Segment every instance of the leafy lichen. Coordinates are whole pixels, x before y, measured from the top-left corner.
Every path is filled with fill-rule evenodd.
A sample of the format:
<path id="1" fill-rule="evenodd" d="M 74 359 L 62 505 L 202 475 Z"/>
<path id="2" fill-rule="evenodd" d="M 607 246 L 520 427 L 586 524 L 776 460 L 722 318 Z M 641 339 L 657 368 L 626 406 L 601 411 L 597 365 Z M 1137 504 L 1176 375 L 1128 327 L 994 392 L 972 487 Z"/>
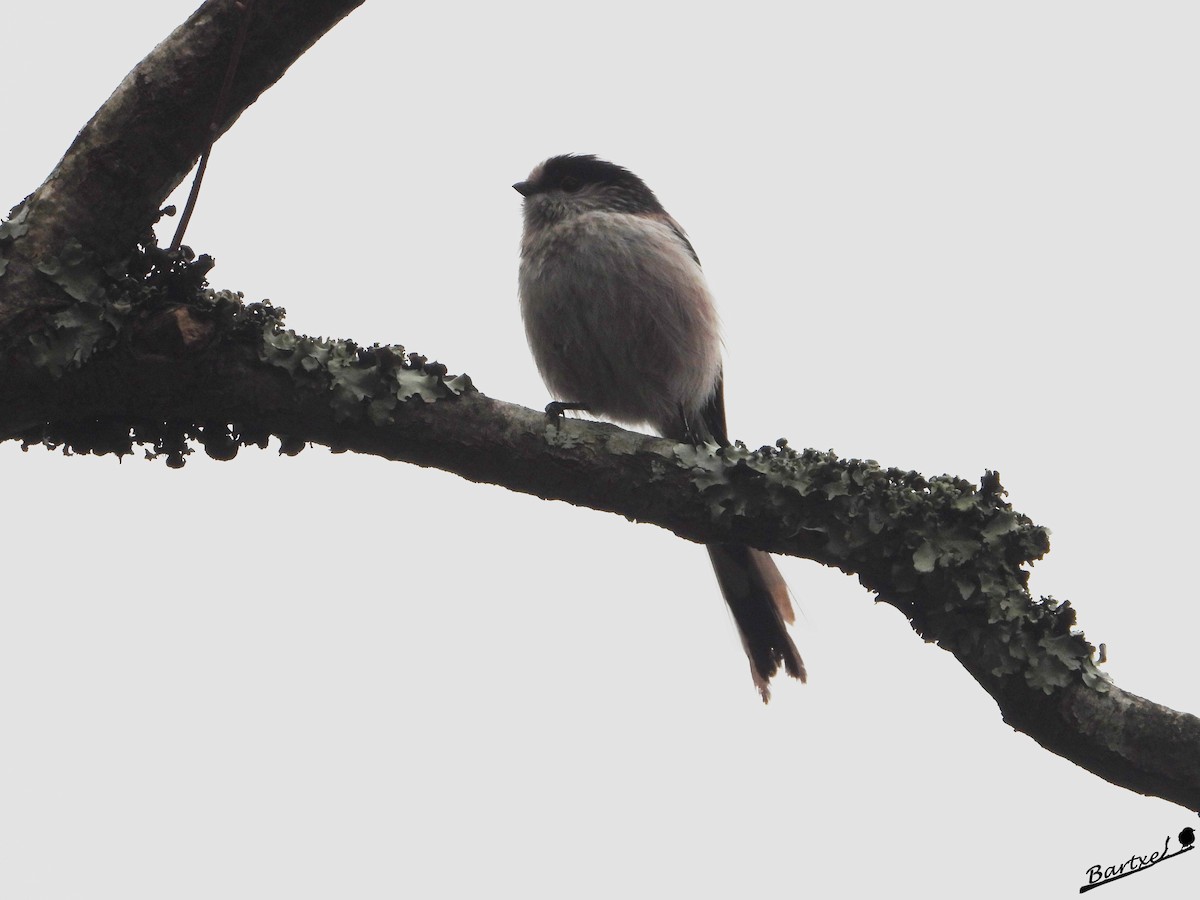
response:
<path id="1" fill-rule="evenodd" d="M 8 219 L 0 223 L 0 277 L 3 277 L 6 272 L 9 261 L 7 251 L 12 242 L 21 237 L 28 231 L 28 223 L 29 205 L 25 201 L 12 210 Z"/>
<path id="2" fill-rule="evenodd" d="M 969 667 L 999 677 L 1021 674 L 1029 685 L 1048 694 L 1077 680 L 1103 692 L 1110 682 L 1094 663 L 1094 648 L 1075 627 L 1074 609 L 1049 597 L 1035 599 L 1029 594 L 1027 566 L 1049 550 L 1049 532 L 1010 507 L 996 473 L 987 472 L 979 485 L 954 477 L 926 478 L 917 473 L 883 468 L 871 460 L 842 460 L 832 452 L 794 451 L 782 441 L 754 452 L 739 444 L 721 449 L 678 445 L 675 456 L 691 468 L 693 485 L 705 496 L 714 520 L 737 519 L 768 508 L 780 519 L 782 534 L 805 534 L 821 540 L 823 561 L 859 575 L 863 584 L 903 611 L 921 635 L 958 655 Z"/>
<path id="3" fill-rule="evenodd" d="M 136 252 L 117 266 L 103 267 L 78 241 L 70 241 L 57 256 L 42 263 L 38 269 L 72 299 L 72 305 L 48 316 L 43 328 L 29 338 L 29 360 L 58 379 L 118 345 L 123 336 L 161 310 L 185 309 L 189 318 L 214 324 L 222 340 L 248 342 L 261 361 L 292 374 L 298 385 L 325 387 L 335 419 L 383 426 L 392 422 L 400 403 L 451 399 L 474 389 L 468 375 L 449 376 L 446 367 L 396 345 L 358 346 L 354 341 L 308 337 L 283 326 L 285 312 L 268 301 L 247 304 L 240 293 L 212 290 L 205 279 L 214 262 L 208 255 L 195 256 L 187 246 L 175 252 L 162 250 L 148 234 Z M 232 459 L 240 446 L 265 446 L 270 435 L 233 422 L 191 422 L 109 418 L 101 421 L 45 423 L 20 435 L 25 448 L 38 443 L 70 453 L 131 454 L 135 445 L 148 445 L 147 458 L 165 457 L 169 466 L 181 467 L 197 443 L 214 459 Z M 306 445 L 294 436 L 280 434 L 281 452 L 293 455 Z M 20 237 L 24 215 L 5 224 L 4 238 Z"/>

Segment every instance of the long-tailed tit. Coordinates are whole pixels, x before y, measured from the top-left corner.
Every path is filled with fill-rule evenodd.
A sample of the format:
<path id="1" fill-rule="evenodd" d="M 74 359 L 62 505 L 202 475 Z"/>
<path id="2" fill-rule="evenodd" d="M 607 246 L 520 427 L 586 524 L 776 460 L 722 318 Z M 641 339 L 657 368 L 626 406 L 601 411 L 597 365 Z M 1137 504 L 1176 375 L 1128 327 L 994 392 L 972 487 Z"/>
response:
<path id="1" fill-rule="evenodd" d="M 664 436 L 679 441 L 729 443 L 726 429 L 718 316 L 696 254 L 684 232 L 641 179 L 624 168 L 589 155 L 563 155 L 546 160 L 513 187 L 525 198 L 519 281 L 521 308 L 528 339 L 539 371 L 556 400 L 547 407 L 548 412 L 579 409 L 632 426 L 648 424 Z M 785 582 L 768 554 L 745 546 L 720 542 L 707 547 L 721 589 L 739 631 L 755 683 L 764 701 L 769 699 L 768 681 L 782 666 L 790 676 L 805 680 L 805 668 L 784 624 L 795 620 Z"/>

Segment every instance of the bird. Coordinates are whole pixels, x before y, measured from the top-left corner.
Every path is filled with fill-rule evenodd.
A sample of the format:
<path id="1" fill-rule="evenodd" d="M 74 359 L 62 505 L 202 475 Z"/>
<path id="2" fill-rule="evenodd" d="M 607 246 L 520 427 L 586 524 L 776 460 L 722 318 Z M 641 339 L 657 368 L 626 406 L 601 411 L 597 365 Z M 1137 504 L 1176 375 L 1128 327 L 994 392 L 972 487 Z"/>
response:
<path id="1" fill-rule="evenodd" d="M 1180 843 L 1184 849 L 1189 848 L 1195 841 L 1195 830 L 1191 827 L 1186 827 L 1179 833 L 1178 838 Z"/>
<path id="2" fill-rule="evenodd" d="M 717 309 L 696 252 L 682 227 L 669 215 L 647 184 L 630 170 L 590 154 L 565 154 L 546 159 L 512 187 L 522 196 L 523 217 L 518 284 L 521 315 L 535 364 L 554 399 L 545 408 L 550 416 L 574 409 L 630 427 L 649 426 L 662 436 L 683 443 L 729 445 L 725 410 L 720 330 Z M 755 685 L 764 703 L 770 701 L 770 680 L 781 670 L 804 683 L 806 669 L 786 626 L 795 619 L 787 584 L 768 553 L 733 542 L 706 545 L 717 581 L 738 630 Z"/>

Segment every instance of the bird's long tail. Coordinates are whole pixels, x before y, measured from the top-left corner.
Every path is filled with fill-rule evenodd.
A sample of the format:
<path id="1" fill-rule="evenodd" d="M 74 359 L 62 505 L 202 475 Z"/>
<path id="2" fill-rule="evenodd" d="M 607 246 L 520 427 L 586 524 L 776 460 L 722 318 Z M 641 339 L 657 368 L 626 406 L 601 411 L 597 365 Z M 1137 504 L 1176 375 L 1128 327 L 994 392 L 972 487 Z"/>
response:
<path id="1" fill-rule="evenodd" d="M 804 682 L 806 678 L 805 667 L 797 649 L 787 631 L 786 624 L 794 621 L 794 614 L 786 585 L 776 565 L 767 553 L 742 545 L 722 543 L 707 545 L 708 550 L 721 591 L 732 613 L 748 658 L 754 682 L 765 703 L 770 699 L 769 682 L 782 666 L 787 674 Z"/>

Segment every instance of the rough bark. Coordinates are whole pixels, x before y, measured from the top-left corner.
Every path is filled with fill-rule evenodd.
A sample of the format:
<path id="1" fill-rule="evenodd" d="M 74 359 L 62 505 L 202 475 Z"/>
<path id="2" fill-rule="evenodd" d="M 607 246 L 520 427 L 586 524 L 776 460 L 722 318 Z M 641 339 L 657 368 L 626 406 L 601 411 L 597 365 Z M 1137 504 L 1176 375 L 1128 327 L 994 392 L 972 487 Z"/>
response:
<path id="1" fill-rule="evenodd" d="M 1005 721 L 1052 751 L 1119 785 L 1200 811 L 1200 719 L 1125 693 L 1100 673 L 1068 605 L 1029 596 L 1025 565 L 1048 550 L 1047 534 L 1005 503 L 998 479 L 990 473 L 979 486 L 956 478 L 933 479 L 810 451 L 696 448 L 581 421 L 548 422 L 542 414 L 485 397 L 438 366 L 404 356 L 402 348 L 315 341 L 284 331 L 272 311 L 203 289 L 203 266 L 132 251 L 202 150 L 241 7 L 230 0 L 210 0 L 141 63 L 86 126 L 48 180 L 24 204 L 0 236 L 0 437 L 59 443 L 87 452 L 129 452 L 135 439 L 148 440 L 174 460 L 189 436 L 223 459 L 273 433 L 290 449 L 312 442 L 455 472 L 469 479 L 623 515 L 701 542 L 732 540 L 841 568 L 906 614 L 918 634 L 947 648 L 997 701 Z M 258 0 L 224 129 L 326 30 L 361 2 Z"/>
<path id="2" fill-rule="evenodd" d="M 47 180 L 27 201 L 29 230 L 12 251 L 0 296 L 0 335 L 10 338 L 36 327 L 39 316 L 70 301 L 37 275 L 36 261 L 59 252 L 73 238 L 106 261 L 121 258 L 154 220 L 164 200 L 187 175 L 211 137 L 210 125 L 244 7 L 242 0 L 209 0 L 136 66 L 82 130 Z M 256 0 L 224 117 L 216 130 L 220 135 L 326 31 L 363 3 L 359 0 Z"/>

